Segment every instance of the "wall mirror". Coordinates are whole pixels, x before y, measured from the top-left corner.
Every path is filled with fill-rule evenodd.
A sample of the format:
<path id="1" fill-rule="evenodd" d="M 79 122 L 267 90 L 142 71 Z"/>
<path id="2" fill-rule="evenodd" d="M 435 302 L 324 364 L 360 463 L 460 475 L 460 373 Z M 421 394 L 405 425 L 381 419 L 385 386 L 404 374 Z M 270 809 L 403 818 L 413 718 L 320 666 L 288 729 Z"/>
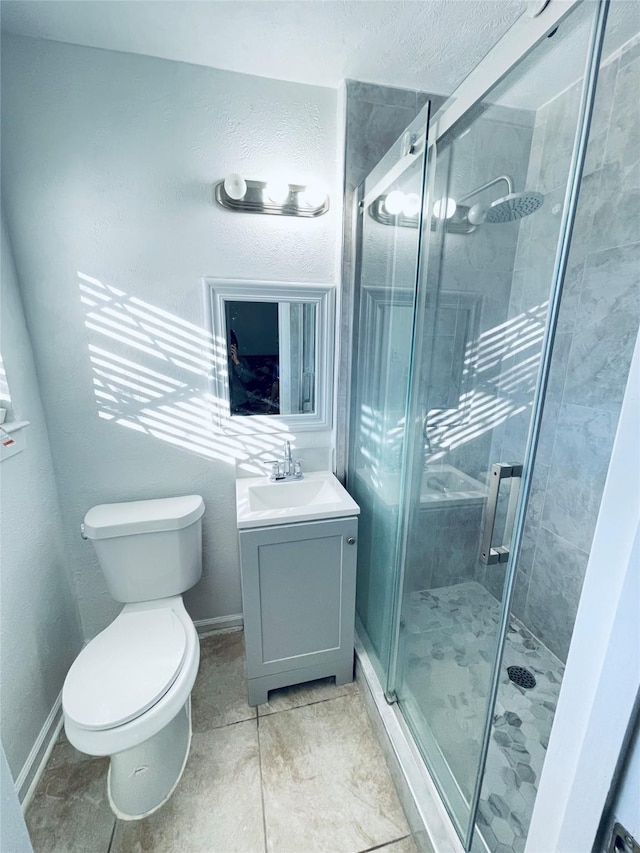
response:
<path id="1" fill-rule="evenodd" d="M 323 429 L 331 426 L 331 381 L 333 362 L 333 290 L 332 286 L 258 281 L 223 280 L 208 278 L 206 282 L 210 298 L 210 315 L 214 343 L 214 392 L 219 402 L 221 425 L 233 431 L 252 432 Z"/>

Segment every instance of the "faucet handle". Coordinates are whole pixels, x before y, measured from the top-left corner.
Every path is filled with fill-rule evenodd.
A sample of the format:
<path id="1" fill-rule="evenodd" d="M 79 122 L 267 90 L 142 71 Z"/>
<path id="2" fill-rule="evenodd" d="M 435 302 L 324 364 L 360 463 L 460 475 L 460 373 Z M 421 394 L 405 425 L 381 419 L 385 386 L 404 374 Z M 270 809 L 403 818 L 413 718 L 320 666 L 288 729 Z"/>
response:
<path id="1" fill-rule="evenodd" d="M 273 466 L 271 468 L 270 479 L 275 480 L 280 478 L 280 462 L 276 460 L 264 460 L 265 464 Z"/>

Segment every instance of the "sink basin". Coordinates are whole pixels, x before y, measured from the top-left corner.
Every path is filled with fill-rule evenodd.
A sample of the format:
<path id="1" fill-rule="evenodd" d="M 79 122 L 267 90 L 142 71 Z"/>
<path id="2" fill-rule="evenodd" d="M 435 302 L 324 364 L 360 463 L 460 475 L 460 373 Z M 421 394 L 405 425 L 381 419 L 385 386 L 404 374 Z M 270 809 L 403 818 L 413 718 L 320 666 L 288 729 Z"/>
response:
<path id="1" fill-rule="evenodd" d="M 488 490 L 486 485 L 453 466 L 446 464 L 429 465 L 423 472 L 420 487 L 420 504 L 425 507 L 438 508 L 477 504 L 482 504 L 486 498 Z M 399 472 L 381 472 L 376 474 L 368 471 L 360 473 L 361 479 L 371 488 L 390 506 L 397 506 L 399 501 L 400 477 Z"/>
<path id="2" fill-rule="evenodd" d="M 237 526 L 239 529 L 352 516 L 359 514 L 359 507 L 331 472 L 310 472 L 301 480 L 270 482 L 264 477 L 256 478 L 241 478 L 236 481 Z"/>
<path id="3" fill-rule="evenodd" d="M 488 490 L 486 486 L 479 481 L 456 468 L 450 465 L 434 465 L 427 468 L 423 473 L 420 494 L 421 503 L 452 501 L 468 501 L 473 499 L 482 500 L 486 497 Z"/>

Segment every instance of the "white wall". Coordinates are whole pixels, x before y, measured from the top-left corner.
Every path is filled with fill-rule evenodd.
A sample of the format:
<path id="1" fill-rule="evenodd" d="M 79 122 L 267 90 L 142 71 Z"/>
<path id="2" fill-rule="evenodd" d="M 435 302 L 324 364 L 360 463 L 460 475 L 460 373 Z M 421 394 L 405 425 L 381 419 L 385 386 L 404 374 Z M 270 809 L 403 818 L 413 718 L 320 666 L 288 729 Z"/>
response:
<path id="1" fill-rule="evenodd" d="M 201 619 L 241 612 L 234 502 L 234 465 L 237 459 L 274 443 L 271 439 L 242 439 L 214 430 L 206 423 L 207 387 L 202 366 L 207 345 L 201 276 L 313 281 L 335 281 L 337 206 L 318 220 L 234 214 L 212 205 L 212 184 L 233 170 L 255 179 L 266 179 L 282 169 L 290 181 L 322 180 L 337 201 L 336 91 L 144 57 L 11 36 L 3 44 L 3 190 L 49 424 L 74 583 L 86 637 L 93 636 L 118 610 L 106 590 L 90 545 L 80 540 L 78 527 L 87 509 L 96 503 L 196 492 L 205 497 L 205 568 L 202 582 L 185 597 L 193 618 Z M 140 404 L 121 387 L 116 396 L 117 417 L 107 420 L 108 399 L 100 416 L 93 383 L 101 366 L 90 363 L 90 345 L 108 352 L 106 360 L 137 385 L 153 371 L 182 400 L 159 427 L 171 404 L 165 389 L 152 405 L 154 426 L 150 426 Z M 330 433 L 305 437 L 305 443 L 329 445 Z M 115 320 L 125 332 L 105 325 Z"/>
<path id="2" fill-rule="evenodd" d="M 29 838 L 27 829 L 16 793 L 3 749 L 0 747 L 0 813 L 2 817 L 0 824 L 0 849 L 6 853 L 33 853 L 33 849 Z"/>
<path id="3" fill-rule="evenodd" d="M 82 645 L 78 615 L 74 604 L 63 541 L 60 513 L 45 419 L 6 229 L 2 221 L 1 345 L 16 420 L 28 420 L 31 424 L 26 429 L 26 448 L 20 453 L 2 461 L 0 473 L 2 484 L 0 495 L 1 556 L 0 641 L 1 734 L 11 772 L 16 780 L 59 694 L 68 668 Z"/>
<path id="4" fill-rule="evenodd" d="M 620 822 L 625 828 L 636 840 L 640 839 L 640 729 L 636 718 L 635 729 L 632 733 L 625 759 L 625 763 L 612 806 L 612 818 L 610 823 Z"/>
<path id="5" fill-rule="evenodd" d="M 617 430 L 562 685 L 526 844 L 526 853 L 582 853 L 592 848 L 640 687 L 640 626 L 637 613 L 640 596 L 640 503 L 638 424 L 640 417 L 640 334 L 637 339 Z"/>

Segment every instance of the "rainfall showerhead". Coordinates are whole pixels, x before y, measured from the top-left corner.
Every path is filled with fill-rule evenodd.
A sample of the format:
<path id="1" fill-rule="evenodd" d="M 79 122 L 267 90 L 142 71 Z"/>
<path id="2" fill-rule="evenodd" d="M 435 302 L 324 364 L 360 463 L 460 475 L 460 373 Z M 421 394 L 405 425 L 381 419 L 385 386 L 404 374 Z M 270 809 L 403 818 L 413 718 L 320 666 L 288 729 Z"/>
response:
<path id="1" fill-rule="evenodd" d="M 484 223 L 500 223 L 511 222 L 529 215 L 538 210 L 544 202 L 544 197 L 541 193 L 532 191 L 524 191 L 519 193 L 513 192 L 513 183 L 510 177 L 504 174 L 490 181 L 462 197 L 461 202 L 482 192 L 498 182 L 506 182 L 508 194 L 492 202 L 487 206 L 476 204 L 469 209 L 467 216 L 469 222 L 474 226 Z"/>
<path id="2" fill-rule="evenodd" d="M 502 223 L 514 221 L 534 213 L 541 207 L 544 201 L 544 197 L 541 193 L 533 191 L 525 191 L 518 193 L 511 193 L 491 203 L 484 214 L 483 220 L 489 223 Z"/>

